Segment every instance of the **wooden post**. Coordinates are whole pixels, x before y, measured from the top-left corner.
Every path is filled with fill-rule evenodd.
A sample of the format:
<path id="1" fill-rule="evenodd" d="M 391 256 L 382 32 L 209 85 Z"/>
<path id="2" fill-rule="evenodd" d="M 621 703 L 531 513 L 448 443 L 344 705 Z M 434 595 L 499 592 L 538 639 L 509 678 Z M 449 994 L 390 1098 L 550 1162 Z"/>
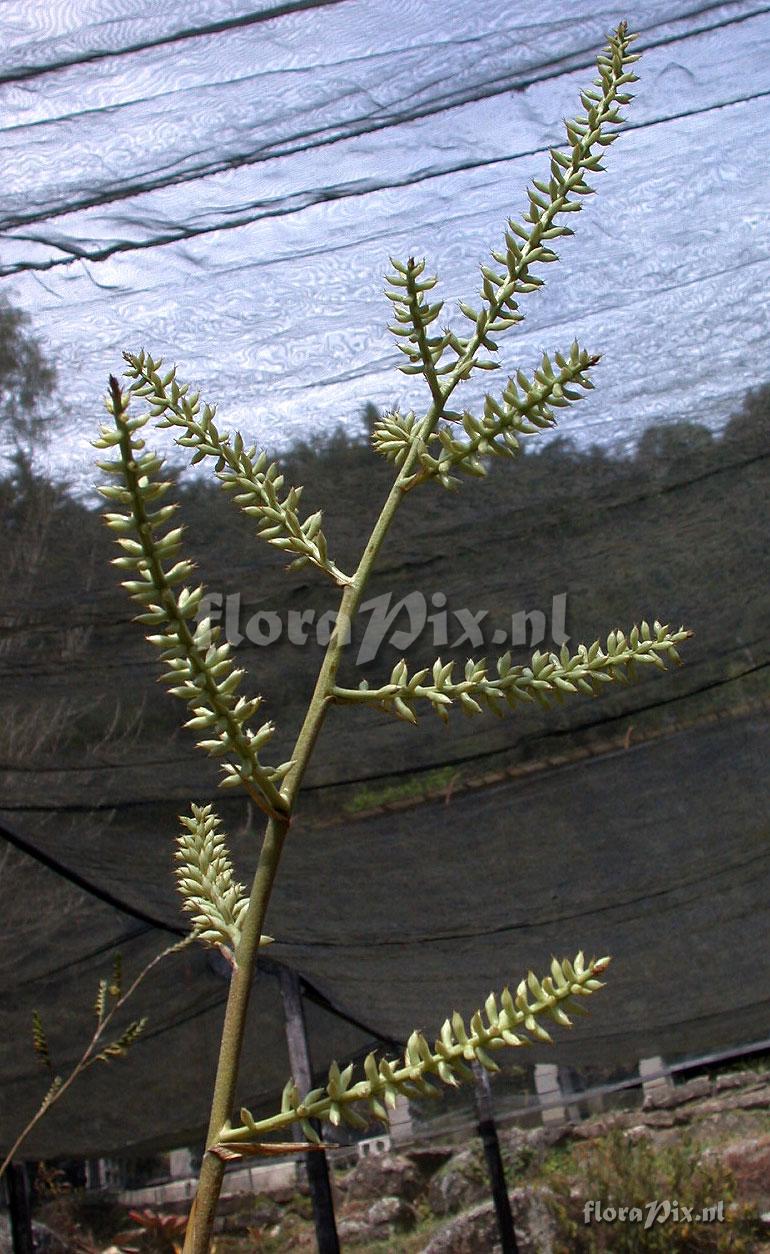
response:
<path id="1" fill-rule="evenodd" d="M 491 1089 L 488 1073 L 479 1063 L 472 1063 L 475 1079 L 474 1092 L 478 1123 L 478 1132 L 483 1145 L 500 1236 L 502 1254 L 518 1254 L 518 1249 L 502 1159 L 493 1111 Z"/>
<path id="2" fill-rule="evenodd" d="M 312 1089 L 312 1076 L 299 978 L 293 970 L 280 967 L 280 983 L 284 1006 L 286 1033 L 292 1076 L 302 1094 Z M 305 1160 L 313 1208 L 318 1254 L 340 1254 L 326 1152 L 318 1151 L 305 1154 Z M 300 1124 L 294 1124 L 293 1131 L 294 1140 L 305 1140 Z M 313 1120 L 312 1124 L 320 1135 L 320 1122 Z"/>
<path id="3" fill-rule="evenodd" d="M 8 1166 L 6 1174 L 9 1206 L 9 1212 L 13 1254 L 34 1254 L 29 1179 L 25 1165 L 12 1163 Z"/>

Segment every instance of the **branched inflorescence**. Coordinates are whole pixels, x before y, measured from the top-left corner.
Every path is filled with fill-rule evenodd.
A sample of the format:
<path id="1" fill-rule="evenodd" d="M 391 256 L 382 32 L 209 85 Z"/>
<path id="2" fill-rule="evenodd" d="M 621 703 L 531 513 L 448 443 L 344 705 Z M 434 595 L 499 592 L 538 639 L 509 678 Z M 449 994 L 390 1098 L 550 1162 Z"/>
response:
<path id="1" fill-rule="evenodd" d="M 181 429 L 184 434 L 174 437 L 180 446 L 193 450 L 192 463 L 196 464 L 206 457 L 215 458 L 217 475 L 224 489 L 235 493 L 234 499 L 246 515 L 256 520 L 258 536 L 279 550 L 296 556 L 288 568 L 299 569 L 310 563 L 327 573 L 338 583 L 343 585 L 349 581 L 329 557 L 326 539 L 322 529 L 322 512 L 318 511 L 301 521 L 297 512 L 303 488 L 291 486 L 283 496 L 284 480 L 277 463 L 269 463 L 265 452 L 257 453 L 256 446 L 246 447 L 241 435 L 221 434 L 215 423 L 216 407 L 201 403 L 198 393 L 190 393 L 189 385 L 177 383 L 175 366 L 163 376 L 159 373 L 162 363 L 142 351 L 137 354 L 123 353 L 129 368 L 125 374 L 134 381 L 129 390 L 146 401 L 159 427 Z"/>
<path id="2" fill-rule="evenodd" d="M 266 767 L 258 755 L 273 733 L 272 723 L 248 727 L 261 702 L 236 695 L 242 674 L 207 618 L 194 626 L 204 589 L 185 586 L 193 566 L 178 556 L 182 527 L 167 528 L 176 506 L 158 504 L 171 485 L 158 479 L 162 463 L 137 435 L 148 417 L 128 417 L 128 397 L 111 378 L 108 407 L 115 425 L 102 427 L 98 448 L 117 448 L 118 460 L 101 464 L 113 481 L 101 492 L 123 510 L 106 515 L 123 551 L 116 565 L 133 573 L 124 585 L 137 602 L 166 666 L 165 681 L 192 709 L 186 725 L 202 735 L 200 747 L 227 758 L 224 785 L 242 785 L 270 816 L 250 899 L 235 879 L 225 841 L 212 806 L 193 806 L 177 844 L 178 886 L 195 926 L 192 938 L 221 947 L 234 963 L 200 1188 L 187 1232 L 185 1250 L 198 1254 L 208 1250 L 223 1161 L 235 1156 L 296 1151 L 299 1143 L 264 1140 L 299 1122 L 310 1142 L 319 1143 L 316 1120 L 364 1128 L 372 1118 L 384 1120 L 398 1098 L 437 1096 L 433 1078 L 450 1085 L 471 1077 L 470 1063 L 497 1070 L 492 1054 L 500 1048 L 551 1039 L 542 1023 L 547 1017 L 566 1028 L 581 999 L 603 986 L 597 978 L 610 959 L 552 961 L 550 974 L 541 981 L 531 972 L 514 993 L 491 994 L 467 1024 L 458 1012 L 447 1019 L 432 1047 L 418 1030 L 410 1035 L 402 1061 L 366 1056 L 363 1078 L 354 1082 L 354 1066 L 331 1065 L 326 1083 L 301 1097 L 293 1078 L 284 1087 L 280 1113 L 259 1122 L 245 1109 L 236 1128 L 230 1122 L 247 1006 L 258 946 L 271 940 L 261 933 L 295 798 L 331 702 L 369 704 L 412 723 L 423 700 L 445 721 L 453 704 L 470 716 L 536 702 L 546 707 L 570 694 L 595 695 L 606 682 L 631 680 L 646 664 L 665 670 L 690 632 L 646 623 L 570 653 L 535 653 L 528 666 L 514 665 L 506 652 L 490 676 L 485 660 L 468 660 L 461 678 L 442 659 L 410 676 L 404 659 L 380 688 L 337 686 L 343 633 L 332 635 L 290 763 Z M 347 576 L 330 560 L 320 512 L 299 518 L 301 488 L 287 487 L 278 467 L 237 435 L 220 434 L 213 409 L 145 352 L 125 354 L 131 394 L 143 400 L 159 426 L 173 429 L 177 443 L 192 452 L 193 464 L 211 457 L 220 482 L 256 525 L 259 537 L 292 557 L 291 567 L 316 566 L 343 588 L 339 617 L 351 621 L 404 493 L 429 479 L 454 488 L 458 474 L 482 476 L 489 455 L 514 457 L 522 439 L 555 425 L 555 411 L 573 404 L 592 386 L 589 372 L 599 359 L 576 342 L 566 352 L 545 353 L 531 375 L 519 369 L 497 395 L 486 394 L 481 416 L 448 407 L 455 389 L 475 372 L 497 370 L 498 337 L 522 320 L 519 300 L 544 284 L 534 269 L 557 260 L 553 241 L 573 233 L 559 218 L 580 210 L 589 174 L 601 170 L 600 150 L 614 142 L 633 62 L 627 25 L 621 22 L 598 61 L 598 79 L 580 96 L 585 113 L 566 124 L 568 148 L 551 150 L 550 179 L 534 181 L 524 222 L 509 221 L 502 249 L 492 253 L 493 266 L 483 265 L 479 308 L 460 303 L 467 335 L 439 325 L 444 302 L 432 298 L 437 279 L 426 274 L 423 260 L 393 261 L 387 296 L 393 307 L 392 331 L 405 358 L 401 371 L 425 379 L 431 400 L 423 415 L 395 412 L 384 415 L 373 432 L 373 447 L 396 466 L 395 481 L 362 552 L 355 575 Z M 102 981 L 95 1006 L 101 1032 L 113 988 Z M 41 1023 L 35 1020 L 35 1050 L 48 1070 L 52 1067 Z M 133 1025 L 98 1057 L 126 1048 L 142 1025 Z"/>
<path id="3" fill-rule="evenodd" d="M 580 396 L 568 387 L 590 387 L 583 371 L 599 360 L 574 345 L 569 355 L 556 354 L 558 374 L 545 355 L 532 383 L 521 372 L 507 383 L 500 400 L 487 394 L 483 418 L 447 409 L 447 403 L 456 386 L 477 370 L 496 370 L 497 336 L 523 320 L 518 298 L 540 288 L 544 280 L 532 272 L 533 266 L 559 260 L 551 245 L 556 238 L 574 233 L 556 218 L 582 209 L 581 198 L 592 192 L 585 175 L 603 170 L 598 151 L 614 142 L 619 132 L 608 129 L 623 122 L 619 109 L 633 98 L 623 89 L 637 78 L 628 67 L 639 58 L 628 50 L 634 38 L 622 22 L 597 61 L 599 76 L 580 96 L 585 113 L 565 123 L 569 150 L 552 149 L 549 181 L 535 180 L 528 193 L 530 204 L 524 222 L 509 220 L 503 249 L 491 252 L 495 267 L 483 265 L 479 310 L 461 301 L 460 312 L 473 326 L 469 335 L 460 335 L 447 326 L 437 333 L 435 327 L 443 308 L 443 301 L 430 302 L 426 296 L 436 285 L 436 277 L 424 275 L 425 263 L 411 258 L 405 264 L 393 259 L 386 294 L 393 304 L 395 320 L 390 328 L 408 362 L 399 368 L 406 374 L 422 374 L 431 390 L 432 407 L 424 422 L 415 421 L 413 414 L 388 413 L 376 426 L 372 436 L 375 449 L 400 466 L 415 448 L 421 468 L 404 478 L 404 489 L 431 477 L 448 488 L 457 482 L 448 472 L 454 467 L 472 476 L 486 473 L 480 458 L 491 453 L 513 456 L 519 450 L 515 433 L 530 434 L 554 422 L 551 408 L 566 405 Z M 439 423 L 461 423 L 467 438 L 458 440 Z M 433 455 L 430 445 L 441 442 L 437 457 Z"/>
<path id="4" fill-rule="evenodd" d="M 105 515 L 108 526 L 116 532 L 123 554 L 114 563 L 137 576 L 122 583 L 134 600 L 144 607 L 138 621 L 163 629 L 147 638 L 159 649 L 167 669 L 162 678 L 171 685 L 170 691 L 188 703 L 192 716 L 185 725 L 203 736 L 197 744 L 214 756 L 226 755 L 235 760 L 224 765 L 222 787 L 243 785 L 261 808 L 270 812 L 285 812 L 286 806 L 279 787 L 291 763 L 269 768 L 260 761 L 259 752 L 275 732 L 271 721 L 253 730 L 247 726 L 261 704 L 261 697 L 249 699 L 236 695 L 243 673 L 233 665 L 229 643 L 218 644 L 220 628 L 213 628 L 207 618 L 192 626 L 203 595 L 203 586 L 177 588 L 192 574 L 192 563 L 178 556 L 183 528 L 164 529 L 176 510 L 175 503 L 155 507 L 171 485 L 157 478 L 163 463 L 157 455 L 144 449 L 144 441 L 136 433 L 147 423 L 147 416 L 128 417 L 128 396 L 123 394 L 113 378 L 107 406 L 116 426 L 102 426 L 97 448 L 117 448 L 118 459 L 99 463 L 101 469 L 120 482 L 101 487 L 100 493 L 126 510 Z"/>
<path id="5" fill-rule="evenodd" d="M 221 946 L 234 953 L 240 939 L 242 921 L 250 902 L 242 885 L 233 880 L 233 870 L 224 835 L 220 829 L 220 821 L 210 805 L 202 807 L 192 804 L 192 817 L 179 816 L 184 829 L 178 838 L 175 858 L 180 864 L 177 870 L 177 885 L 183 900 L 183 908 L 193 916 L 197 939 L 209 944 Z M 263 947 L 273 939 L 263 934 L 259 942 Z"/>
<path id="6" fill-rule="evenodd" d="M 521 1047 L 536 1041 L 552 1042 L 541 1020 L 547 1017 L 562 1027 L 571 1027 L 570 1014 L 585 1014 L 578 1000 L 604 987 L 598 977 L 611 961 L 606 957 L 586 963 L 581 951 L 573 961 L 552 959 L 550 974 L 540 981 L 531 970 L 513 994 L 505 987 L 499 999 L 492 992 L 467 1025 L 458 1011 L 446 1020 L 432 1048 L 423 1034 L 415 1030 L 408 1039 L 402 1062 L 378 1059 L 371 1052 L 364 1061 L 364 1078 L 353 1084 L 354 1064 L 341 1071 L 335 1061 L 331 1064 L 326 1085 L 301 1097 L 292 1079 L 284 1087 L 281 1114 L 256 1122 L 247 1110 L 241 1110 L 242 1126 L 225 1130 L 221 1138 L 223 1146 L 235 1148 L 238 1143 L 255 1141 L 299 1121 L 310 1142 L 319 1140 L 310 1119 L 327 1120 L 336 1126 L 343 1122 L 361 1130 L 374 1118 L 387 1122 L 387 1106 L 394 1107 L 398 1096 L 416 1099 L 441 1095 L 428 1077 L 434 1077 L 453 1087 L 473 1076 L 468 1064 L 476 1061 L 491 1073 L 500 1070 L 490 1054 L 506 1046 Z"/>
<path id="7" fill-rule="evenodd" d="M 122 957 L 118 954 L 114 957 L 112 979 L 99 979 L 94 1006 L 97 1025 L 91 1045 L 66 1082 L 62 1075 L 56 1074 L 47 1037 L 39 1011 L 35 1010 L 32 1017 L 32 1032 L 33 1050 L 38 1059 L 53 1078 L 49 1088 L 41 1102 L 37 1118 L 56 1100 L 61 1090 L 70 1083 L 76 1074 L 91 1067 L 98 1062 L 109 1062 L 112 1058 L 123 1057 L 140 1036 L 146 1027 L 147 1019 L 141 1018 L 130 1022 L 122 1032 L 97 1052 L 93 1047 L 112 1019 L 116 1009 L 120 1008 L 122 1000 Z"/>
<path id="8" fill-rule="evenodd" d="M 627 682 L 635 678 L 639 666 L 651 665 L 666 670 L 665 659 L 678 664 L 680 660 L 676 646 L 692 634 L 684 628 L 673 631 L 657 622 L 650 628 L 646 621 L 634 627 L 627 637 L 619 630 L 609 633 L 604 650 L 597 641 L 589 647 L 581 644 L 573 655 L 563 646 L 560 654 L 535 652 L 529 666 L 512 665 L 510 652 L 497 659 L 497 678 L 489 678 L 485 660 L 467 660 L 463 679 L 453 680 L 454 663 L 437 660 L 432 667 L 419 670 L 409 678 L 406 661 L 402 659 L 395 665 L 388 684 L 371 689 L 364 680 L 358 689 L 334 688 L 334 698 L 342 702 L 366 702 L 411 723 L 418 721 L 414 706 L 418 700 L 426 700 L 443 721 L 447 721 L 450 707 L 457 701 L 464 714 L 471 716 L 482 713 L 484 707 L 500 716 L 506 707 L 513 708 L 520 703 L 537 701 L 546 709 L 552 700 L 561 701 L 566 694 L 596 695 L 604 683 L 614 681 Z"/>

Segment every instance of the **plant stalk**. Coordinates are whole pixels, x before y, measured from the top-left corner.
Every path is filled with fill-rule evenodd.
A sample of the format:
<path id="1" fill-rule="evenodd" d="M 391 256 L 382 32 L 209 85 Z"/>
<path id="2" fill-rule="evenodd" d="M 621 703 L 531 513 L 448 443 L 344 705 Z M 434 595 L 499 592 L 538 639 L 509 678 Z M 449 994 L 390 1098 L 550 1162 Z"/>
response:
<path id="1" fill-rule="evenodd" d="M 377 557 L 404 494 L 404 485 L 420 452 L 417 442 L 409 453 L 377 519 L 353 577 L 343 592 L 336 622 L 292 756 L 293 765 L 287 775 L 281 793 L 287 807 L 286 816 L 269 818 L 235 957 L 235 967 L 230 984 L 214 1088 L 207 1142 L 196 1194 L 189 1216 L 183 1254 L 208 1254 L 225 1165 L 219 1157 L 208 1150 L 219 1141 L 228 1124 L 233 1107 L 250 993 L 270 896 L 302 780 L 330 705 L 334 702 L 335 681 L 349 629 Z M 433 404 L 420 431 L 423 441 L 439 420 L 444 405 Z"/>

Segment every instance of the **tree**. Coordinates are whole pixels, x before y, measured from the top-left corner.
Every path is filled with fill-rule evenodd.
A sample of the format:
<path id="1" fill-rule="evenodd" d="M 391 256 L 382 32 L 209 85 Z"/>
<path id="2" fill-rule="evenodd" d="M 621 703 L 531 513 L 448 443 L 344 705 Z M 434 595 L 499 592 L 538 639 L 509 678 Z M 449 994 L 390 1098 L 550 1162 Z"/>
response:
<path id="1" fill-rule="evenodd" d="M 47 417 L 44 403 L 52 396 L 56 382 L 56 368 L 45 357 L 40 342 L 31 330 L 31 320 L 28 314 L 13 306 L 6 296 L 0 296 L 0 435 L 4 452 L 18 465 L 20 458 L 27 468 L 31 463 L 34 448 L 44 439 Z"/>

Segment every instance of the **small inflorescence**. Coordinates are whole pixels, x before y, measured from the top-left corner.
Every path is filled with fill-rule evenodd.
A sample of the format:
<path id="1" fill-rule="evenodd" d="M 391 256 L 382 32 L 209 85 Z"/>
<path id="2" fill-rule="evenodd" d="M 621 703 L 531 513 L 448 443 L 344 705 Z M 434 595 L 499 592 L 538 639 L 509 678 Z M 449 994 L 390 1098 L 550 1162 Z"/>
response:
<path id="1" fill-rule="evenodd" d="M 523 320 L 519 299 L 543 286 L 544 281 L 531 267 L 559 260 L 551 242 L 574 231 L 556 218 L 582 210 L 581 198 L 593 192 L 585 176 L 603 170 L 600 151 L 613 143 L 624 120 L 619 110 L 634 98 L 624 89 L 637 78 L 628 68 L 639 58 L 628 50 L 635 38 L 621 22 L 597 60 L 598 78 L 580 96 L 585 113 L 565 122 L 569 150 L 551 149 L 549 181 L 535 180 L 528 191 L 529 207 L 524 222 L 508 221 L 503 249 L 491 252 L 494 267 L 481 265 L 482 284 L 479 309 L 460 301 L 458 310 L 473 328 L 466 336 L 447 327 L 435 332 L 445 302 L 429 300 L 426 294 L 436 288 L 436 276 L 425 276 L 425 261 L 411 258 L 405 263 L 392 258 L 386 297 L 393 303 L 394 321 L 389 327 L 407 361 L 399 370 L 408 375 L 422 375 L 431 391 L 432 407 L 424 421 L 396 412 L 385 414 L 371 434 L 375 450 L 401 467 L 414 449 L 420 467 L 401 481 L 405 491 L 428 478 L 450 489 L 459 482 L 450 472 L 454 469 L 475 477 L 486 473 L 482 458 L 488 455 L 515 456 L 519 450 L 518 435 L 529 435 L 555 424 L 554 411 L 580 398 L 579 390 L 593 387 L 585 372 L 600 359 L 574 343 L 567 354 L 555 353 L 556 370 L 546 353 L 531 380 L 522 370 L 509 380 L 499 399 L 487 394 L 482 418 L 446 408 L 454 389 L 476 370 L 498 370 L 496 337 Z M 450 429 L 458 423 L 466 438 L 458 438 Z"/>
<path id="2" fill-rule="evenodd" d="M 134 380 L 129 389 L 132 394 L 145 400 L 158 427 L 180 429 L 184 433 L 175 437 L 179 446 L 194 451 L 190 462 L 195 465 L 207 457 L 215 459 L 217 475 L 223 488 L 234 493 L 234 499 L 246 515 L 256 520 L 258 536 L 279 550 L 295 556 L 288 569 L 299 569 L 311 563 L 342 585 L 349 581 L 329 557 L 326 539 L 322 529 L 322 511 L 317 511 L 301 521 L 298 512 L 302 487 L 290 487 L 283 497 L 284 478 L 277 463 L 269 461 L 264 451 L 257 453 L 256 446 L 246 447 L 239 432 L 233 437 L 220 433 L 215 423 L 216 406 L 201 403 L 199 394 L 190 392 L 190 384 L 180 384 L 176 378 L 176 366 L 161 377 L 162 362 L 141 351 L 137 354 L 123 353 L 128 369 L 125 376 Z"/>
<path id="3" fill-rule="evenodd" d="M 197 939 L 205 943 L 222 947 L 234 954 L 240 939 L 242 920 L 248 908 L 249 899 L 242 885 L 234 881 L 231 861 L 224 835 L 220 829 L 220 820 L 210 805 L 201 807 L 193 804 L 191 817 L 179 816 L 184 829 L 177 839 L 177 886 L 183 900 L 183 908 L 193 916 Z M 260 941 L 261 947 L 271 943 L 272 938 L 263 934 Z"/>

